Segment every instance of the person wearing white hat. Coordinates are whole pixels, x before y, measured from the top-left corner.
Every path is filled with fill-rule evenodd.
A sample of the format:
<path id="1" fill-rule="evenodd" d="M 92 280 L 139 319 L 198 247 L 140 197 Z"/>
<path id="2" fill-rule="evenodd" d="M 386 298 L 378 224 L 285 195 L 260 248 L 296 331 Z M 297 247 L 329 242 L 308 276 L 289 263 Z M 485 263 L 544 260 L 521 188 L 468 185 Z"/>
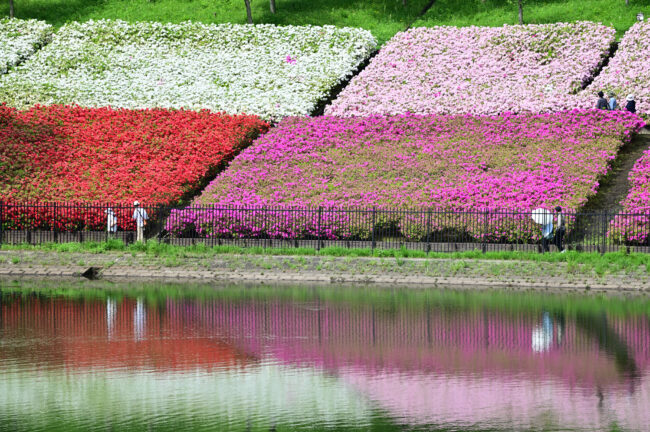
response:
<path id="1" fill-rule="evenodd" d="M 629 94 L 626 98 L 626 101 L 625 110 L 632 113 L 636 113 L 636 105 L 633 94 Z"/>
<path id="2" fill-rule="evenodd" d="M 141 242 L 145 242 L 144 235 L 144 228 L 146 225 L 148 218 L 146 210 L 140 207 L 140 203 L 136 200 L 133 204 L 134 208 L 134 212 L 132 217 L 136 222 L 136 241 Z"/>

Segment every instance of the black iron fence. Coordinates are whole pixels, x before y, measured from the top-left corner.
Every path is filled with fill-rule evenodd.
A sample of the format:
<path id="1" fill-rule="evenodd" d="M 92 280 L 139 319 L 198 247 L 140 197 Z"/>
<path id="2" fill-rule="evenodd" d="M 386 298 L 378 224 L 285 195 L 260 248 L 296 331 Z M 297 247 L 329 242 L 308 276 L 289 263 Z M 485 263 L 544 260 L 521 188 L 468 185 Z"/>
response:
<path id="1" fill-rule="evenodd" d="M 542 251 L 542 226 L 534 221 L 530 211 L 486 210 L 395 209 L 387 208 L 325 208 L 218 206 L 191 206 L 179 209 L 166 206 L 143 205 L 139 207 L 147 213 L 146 237 L 178 245 L 197 244 L 272 247 L 313 247 L 317 249 L 330 246 L 353 248 L 401 248 L 446 252 L 468 250 L 517 250 Z M 12 244 L 27 243 L 101 241 L 116 237 L 128 243 L 135 241 L 136 222 L 134 218 L 135 206 L 109 203 L 14 203 L 0 202 L 0 242 Z M 596 213 L 564 212 L 565 228 L 562 238 L 564 245 L 570 249 L 603 252 L 624 249 L 634 251 L 650 252 L 650 214 Z M 555 249 L 560 236 L 557 229 L 557 214 L 548 219 L 554 224 L 554 238 L 547 239 L 551 251 Z M 116 232 L 109 232 L 112 217 L 117 226 Z"/>

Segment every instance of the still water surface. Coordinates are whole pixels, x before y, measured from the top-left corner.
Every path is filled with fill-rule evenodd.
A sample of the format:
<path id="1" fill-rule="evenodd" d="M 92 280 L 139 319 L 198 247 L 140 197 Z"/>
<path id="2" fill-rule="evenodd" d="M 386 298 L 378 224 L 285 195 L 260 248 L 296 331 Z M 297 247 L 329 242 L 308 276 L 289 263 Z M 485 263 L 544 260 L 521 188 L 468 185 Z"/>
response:
<path id="1" fill-rule="evenodd" d="M 650 431 L 650 314 L 647 300 L 617 300 L 525 294 L 404 291 L 357 289 L 272 288 L 256 289 L 173 286 L 76 290 L 0 284 L 0 430 L 258 430 L 621 430 Z"/>

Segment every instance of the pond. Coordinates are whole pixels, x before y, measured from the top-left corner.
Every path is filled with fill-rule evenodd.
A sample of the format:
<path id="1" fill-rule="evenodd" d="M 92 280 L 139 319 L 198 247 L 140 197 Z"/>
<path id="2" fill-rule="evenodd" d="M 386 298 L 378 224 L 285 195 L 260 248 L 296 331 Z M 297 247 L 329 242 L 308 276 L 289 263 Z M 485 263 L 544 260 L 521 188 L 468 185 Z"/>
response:
<path id="1" fill-rule="evenodd" d="M 255 287 L 239 286 L 47 284 L 0 282 L 0 429 L 16 431 L 149 430 L 285 431 L 294 430 L 388 431 L 399 430 L 648 430 L 650 419 L 650 304 L 645 298 L 630 299 L 524 293 L 385 289 L 362 287 Z"/>

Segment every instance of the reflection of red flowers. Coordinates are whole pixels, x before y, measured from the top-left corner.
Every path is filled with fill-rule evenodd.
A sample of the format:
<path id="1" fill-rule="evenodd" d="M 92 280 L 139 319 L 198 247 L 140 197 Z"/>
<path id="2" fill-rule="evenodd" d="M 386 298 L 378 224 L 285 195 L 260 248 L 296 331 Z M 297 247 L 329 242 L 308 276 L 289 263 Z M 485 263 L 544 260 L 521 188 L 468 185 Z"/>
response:
<path id="1" fill-rule="evenodd" d="M 130 204 L 137 198 L 149 205 L 175 203 L 184 195 L 196 189 L 204 179 L 214 175 L 217 167 L 261 133 L 267 131 L 268 125 L 254 116 L 239 116 L 179 110 L 131 110 L 104 108 L 96 109 L 65 106 L 38 106 L 27 111 L 19 111 L 0 104 L 0 199 L 7 201 L 45 201 L 106 202 Z M 103 210 L 97 216 L 104 220 Z M 44 214 L 34 217 L 49 217 Z"/>

